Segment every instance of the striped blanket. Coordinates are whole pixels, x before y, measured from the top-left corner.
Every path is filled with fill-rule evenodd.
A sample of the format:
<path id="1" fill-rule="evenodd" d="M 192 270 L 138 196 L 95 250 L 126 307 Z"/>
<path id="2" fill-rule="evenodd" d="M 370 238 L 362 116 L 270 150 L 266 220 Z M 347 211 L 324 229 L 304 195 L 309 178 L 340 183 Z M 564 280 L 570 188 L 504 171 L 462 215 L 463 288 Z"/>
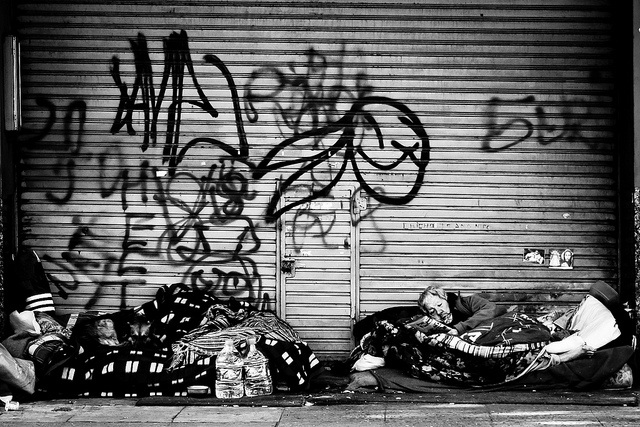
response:
<path id="1" fill-rule="evenodd" d="M 246 312 L 242 319 L 232 316 L 229 312 L 228 308 L 219 304 L 213 306 L 207 313 L 207 321 L 203 326 L 186 335 L 181 339 L 172 344 L 173 358 L 170 369 L 195 362 L 201 358 L 215 356 L 223 348 L 226 339 L 232 339 L 237 348 L 243 353 L 246 349 L 246 339 L 254 335 L 261 336 L 275 340 L 290 342 L 301 342 L 300 336 L 288 324 L 277 317 L 274 313 L 259 311 Z"/>
<path id="2" fill-rule="evenodd" d="M 311 349 L 300 338 L 297 332 L 272 312 L 260 311 L 246 311 L 242 317 L 223 305 L 214 305 L 207 313 L 204 325 L 188 334 L 172 345 L 173 358 L 169 370 L 178 369 L 197 363 L 201 360 L 216 356 L 223 347 L 226 339 L 232 339 L 237 349 L 244 355 L 247 350 L 247 337 L 258 336 L 256 347 L 267 356 L 270 362 L 274 380 L 279 380 L 291 390 L 307 389 L 312 378 L 322 370 L 320 363 Z"/>
<path id="3" fill-rule="evenodd" d="M 365 336 L 358 347 L 352 352 L 350 360 L 356 360 L 364 353 L 384 357 L 387 367 L 397 368 L 416 378 L 460 386 L 479 386 L 499 384 L 518 378 L 535 360 L 540 351 L 551 339 L 550 331 L 541 323 L 525 314 L 517 313 L 508 313 L 497 318 L 484 322 L 472 330 L 460 336 L 439 333 L 428 335 L 400 324 L 392 324 L 387 321 L 378 322 L 373 330 Z"/>

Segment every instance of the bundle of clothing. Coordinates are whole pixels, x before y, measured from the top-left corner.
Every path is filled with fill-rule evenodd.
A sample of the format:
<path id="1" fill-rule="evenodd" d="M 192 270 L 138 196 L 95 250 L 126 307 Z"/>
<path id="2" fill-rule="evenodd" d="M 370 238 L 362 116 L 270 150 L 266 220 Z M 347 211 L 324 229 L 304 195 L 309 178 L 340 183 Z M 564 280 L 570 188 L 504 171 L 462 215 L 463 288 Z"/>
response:
<path id="1" fill-rule="evenodd" d="M 353 382 L 388 389 L 423 391 L 431 382 L 458 387 L 510 387 L 529 385 L 560 387 L 587 388 L 618 384 L 631 385 L 631 362 L 636 347 L 631 319 L 605 283 L 596 283 L 579 305 L 561 313 L 557 312 L 535 318 L 523 313 L 511 312 L 482 322 L 461 335 L 447 333 L 450 327 L 419 313 L 409 318 L 403 317 L 394 319 L 388 315 L 395 312 L 406 317 L 407 309 L 391 311 L 364 320 L 367 328 L 346 363 L 355 372 L 369 372 L 373 383 L 356 374 L 351 377 Z M 428 382 L 419 386 L 415 379 Z M 603 298 L 602 289 L 611 294 Z M 361 324 L 357 331 L 363 332 Z"/>
<path id="2" fill-rule="evenodd" d="M 310 348 L 288 324 L 269 311 L 261 311 L 249 304 L 232 298 L 225 301 L 182 284 L 159 287 L 154 299 L 135 308 L 113 312 L 87 311 L 57 317 L 53 305 L 27 308 L 28 298 L 9 315 L 13 333 L 0 343 L 0 383 L 16 394 L 32 395 L 37 391 L 48 396 L 59 397 L 93 396 L 133 397 L 185 395 L 189 385 L 213 385 L 215 381 L 215 359 L 226 339 L 231 338 L 241 353 L 248 352 L 247 337 L 257 337 L 256 346 L 269 360 L 273 380 L 276 386 L 294 391 L 309 389 L 312 379 L 322 372 L 323 368 Z"/>

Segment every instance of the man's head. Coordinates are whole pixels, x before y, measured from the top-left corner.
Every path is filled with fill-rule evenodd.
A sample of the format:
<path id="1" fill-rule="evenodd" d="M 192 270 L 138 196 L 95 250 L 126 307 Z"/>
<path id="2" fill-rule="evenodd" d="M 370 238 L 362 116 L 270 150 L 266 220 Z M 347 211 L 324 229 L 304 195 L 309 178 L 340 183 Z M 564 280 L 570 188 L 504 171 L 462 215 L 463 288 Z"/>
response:
<path id="1" fill-rule="evenodd" d="M 424 312 L 430 317 L 443 323 L 448 324 L 452 323 L 453 319 L 447 299 L 447 296 L 445 291 L 439 287 L 430 284 L 421 294 L 418 300 L 418 304 L 422 310 Z"/>

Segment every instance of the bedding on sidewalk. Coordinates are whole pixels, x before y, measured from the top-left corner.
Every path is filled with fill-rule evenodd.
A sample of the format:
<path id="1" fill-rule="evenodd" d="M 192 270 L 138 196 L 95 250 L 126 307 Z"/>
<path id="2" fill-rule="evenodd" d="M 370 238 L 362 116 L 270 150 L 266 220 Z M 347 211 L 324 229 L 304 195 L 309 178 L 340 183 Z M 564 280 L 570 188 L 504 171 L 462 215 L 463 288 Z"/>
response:
<path id="1" fill-rule="evenodd" d="M 399 390 L 424 389 L 420 381 L 457 387 L 473 387 L 482 388 L 530 385 L 583 388 L 603 386 L 618 387 L 630 387 L 632 383 L 632 359 L 635 349 L 635 336 L 629 333 L 628 322 L 620 311 L 612 310 L 594 295 L 587 295 L 577 308 L 568 311 L 566 316 L 554 315 L 552 320 L 531 317 L 523 313 L 511 312 L 483 322 L 475 328 L 459 336 L 447 333 L 446 326 L 421 314 L 411 319 L 377 320 L 368 324 L 369 329 L 362 337 L 346 362 L 353 371 L 359 371 L 360 361 L 367 357 L 381 361 L 369 369 L 381 389 L 393 386 Z M 356 376 L 354 382 L 363 381 Z"/>
<path id="2" fill-rule="evenodd" d="M 323 368 L 310 348 L 289 325 L 271 312 L 259 310 L 247 303 L 232 299 L 224 301 L 182 285 L 160 287 L 155 298 L 137 308 L 110 313 L 89 311 L 55 318 L 51 313 L 37 313 L 34 317 L 42 328 L 40 333 L 25 336 L 21 330 L 7 340 L 16 358 L 23 358 L 33 364 L 38 375 L 36 385 L 38 391 L 52 396 L 129 397 L 185 395 L 189 385 L 205 385 L 213 387 L 215 380 L 215 359 L 226 338 L 232 338 L 241 354 L 248 351 L 247 338 L 257 336 L 256 345 L 269 359 L 273 381 L 293 390 L 305 390 Z"/>

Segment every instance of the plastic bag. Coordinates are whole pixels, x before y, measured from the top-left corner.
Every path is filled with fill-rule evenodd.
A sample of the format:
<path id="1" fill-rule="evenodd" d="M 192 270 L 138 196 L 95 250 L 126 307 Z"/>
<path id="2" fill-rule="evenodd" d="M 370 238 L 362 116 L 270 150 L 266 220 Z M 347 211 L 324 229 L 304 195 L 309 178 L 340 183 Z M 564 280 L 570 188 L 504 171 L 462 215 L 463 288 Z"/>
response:
<path id="1" fill-rule="evenodd" d="M 356 362 L 353 367 L 353 370 L 358 371 L 366 371 L 380 368 L 385 366 L 385 359 L 381 357 L 375 356 L 368 354 L 363 354 Z"/>
<path id="2" fill-rule="evenodd" d="M 35 393 L 35 381 L 36 383 L 35 368 L 33 362 L 26 360 L 13 357 L 4 346 L 0 344 L 0 381 L 8 384 L 11 388 L 31 394 Z"/>

